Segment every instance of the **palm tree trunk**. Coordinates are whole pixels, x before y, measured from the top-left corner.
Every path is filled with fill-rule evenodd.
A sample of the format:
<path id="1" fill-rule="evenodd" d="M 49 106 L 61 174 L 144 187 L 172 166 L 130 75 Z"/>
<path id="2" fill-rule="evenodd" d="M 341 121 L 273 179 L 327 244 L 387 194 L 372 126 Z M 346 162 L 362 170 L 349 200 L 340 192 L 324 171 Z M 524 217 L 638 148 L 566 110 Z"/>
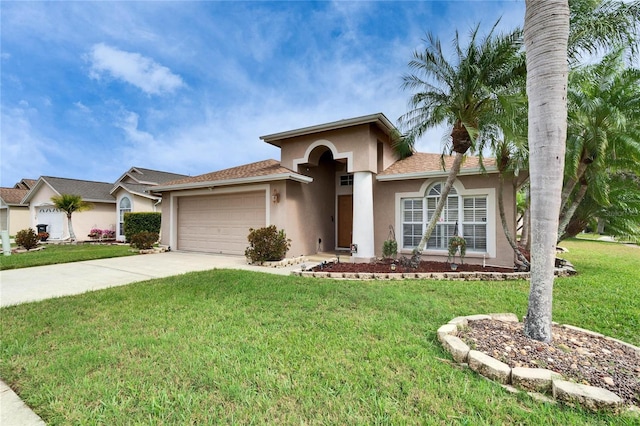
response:
<path id="1" fill-rule="evenodd" d="M 576 176 L 568 179 L 564 186 L 561 197 L 561 205 L 560 210 L 561 212 L 565 210 L 569 198 L 576 186 L 581 180 L 587 168 L 588 164 L 581 160 L 579 164 L 576 172 Z"/>
<path id="2" fill-rule="evenodd" d="M 524 212 L 522 221 L 523 223 L 522 231 L 521 235 L 520 244 L 523 247 L 528 251 L 530 251 L 531 222 L 530 221 L 530 189 L 526 188 L 526 207 Z"/>
<path id="3" fill-rule="evenodd" d="M 521 264 L 528 270 L 530 269 L 530 265 L 528 261 L 525 256 L 521 253 L 509 229 L 506 218 L 504 207 L 503 193 L 504 183 L 504 175 L 500 171 L 499 176 L 498 201 L 500 218 L 503 229 L 504 234 L 513 250 L 516 257 Z"/>
<path id="4" fill-rule="evenodd" d="M 72 222 L 72 216 L 71 214 L 67 214 L 68 223 L 68 227 L 70 236 L 70 240 L 71 242 L 75 242 L 76 241 L 76 237 L 73 229 Z"/>
<path id="5" fill-rule="evenodd" d="M 461 167 L 462 161 L 464 157 L 464 153 L 456 152 L 452 166 L 450 170 L 445 184 L 443 188 L 434 213 L 430 221 L 417 249 L 418 253 L 422 251 L 430 238 L 436 226 L 446 204 L 448 195 L 459 172 Z"/>
<path id="6" fill-rule="evenodd" d="M 530 158 L 532 249 L 531 254 L 531 280 L 527 314 L 524 323 L 524 333 L 527 337 L 544 342 L 551 342 L 552 305 L 556 246 L 563 180 L 567 124 L 567 87 L 568 79 L 567 46 L 569 31 L 569 9 L 568 0 L 526 0 L 524 39 L 527 58 L 527 87 L 529 108 L 528 115 L 528 135 Z"/>
<path id="7" fill-rule="evenodd" d="M 561 218 L 560 223 L 558 229 L 558 235 L 560 236 L 558 242 L 562 241 L 562 239 L 566 238 L 565 234 L 567 227 L 580 204 L 584 198 L 587 192 L 588 185 L 582 184 L 579 189 L 574 200 L 573 201 Z"/>

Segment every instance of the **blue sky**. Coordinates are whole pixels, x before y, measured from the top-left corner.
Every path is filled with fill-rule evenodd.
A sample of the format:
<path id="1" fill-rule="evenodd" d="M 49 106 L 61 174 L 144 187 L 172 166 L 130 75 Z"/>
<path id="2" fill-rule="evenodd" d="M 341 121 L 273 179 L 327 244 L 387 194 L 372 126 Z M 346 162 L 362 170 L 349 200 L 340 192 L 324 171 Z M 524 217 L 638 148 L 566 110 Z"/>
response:
<path id="1" fill-rule="evenodd" d="M 1 2 L 1 97 L 1 186 L 12 186 L 21 179 L 44 175 L 112 182 L 132 166 L 196 175 L 268 158 L 280 159 L 278 150 L 258 139 L 264 135 L 382 111 L 394 123 L 406 110 L 410 94 L 400 87 L 413 51 L 420 48 L 426 32 L 434 32 L 448 47 L 456 28 L 464 35 L 479 21 L 487 29 L 502 15 L 501 28 L 505 30 L 524 25 L 524 0 L 503 1 L 456 1 L 212 2 L 81 2 Z M 440 152 L 444 129 L 436 129 L 418 142 L 419 151 Z"/>

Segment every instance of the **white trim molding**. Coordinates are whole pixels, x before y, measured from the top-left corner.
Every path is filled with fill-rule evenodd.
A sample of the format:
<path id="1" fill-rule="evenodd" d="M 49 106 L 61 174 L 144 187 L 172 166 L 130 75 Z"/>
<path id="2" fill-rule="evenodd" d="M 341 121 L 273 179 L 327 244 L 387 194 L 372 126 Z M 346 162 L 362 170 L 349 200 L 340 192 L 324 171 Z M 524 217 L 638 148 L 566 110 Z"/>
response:
<path id="1" fill-rule="evenodd" d="M 299 158 L 293 160 L 293 167 L 294 171 L 297 171 L 300 165 L 305 164 L 309 162 L 309 158 L 314 149 L 321 146 L 327 147 L 332 153 L 334 160 L 343 159 L 347 159 L 347 172 L 352 174 L 353 170 L 353 152 L 344 152 L 340 153 L 334 144 L 328 140 L 322 139 L 314 142 L 308 146 L 303 157 Z"/>

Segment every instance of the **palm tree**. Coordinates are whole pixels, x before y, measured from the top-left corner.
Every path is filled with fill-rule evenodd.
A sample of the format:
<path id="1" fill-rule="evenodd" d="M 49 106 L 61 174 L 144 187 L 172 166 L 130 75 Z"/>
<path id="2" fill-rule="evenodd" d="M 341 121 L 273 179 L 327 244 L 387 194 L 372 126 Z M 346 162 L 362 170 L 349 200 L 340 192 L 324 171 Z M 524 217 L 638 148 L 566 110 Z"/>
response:
<path id="1" fill-rule="evenodd" d="M 568 80 L 567 47 L 569 36 L 569 20 L 570 14 L 568 0 L 526 0 L 524 39 L 527 61 L 528 127 L 532 238 L 531 245 L 531 279 L 527 313 L 524 323 L 524 332 L 527 337 L 544 342 L 551 342 L 552 294 L 554 278 L 555 250 L 563 178 L 567 121 L 567 84 Z"/>
<path id="2" fill-rule="evenodd" d="M 606 233 L 637 241 L 640 237 L 640 194 L 640 173 L 626 172 L 602 173 L 602 180 L 596 185 L 589 186 L 584 197 L 565 228 L 565 233 L 559 239 L 572 237 L 583 231 L 588 225 L 596 229 L 600 221 L 604 222 Z M 600 193 L 594 196 L 593 192 Z M 600 198 L 606 196 L 604 200 Z"/>
<path id="3" fill-rule="evenodd" d="M 68 221 L 68 226 L 70 235 L 70 239 L 73 243 L 77 240 L 72 225 L 72 214 L 75 212 L 79 212 L 89 210 L 93 208 L 93 205 L 83 200 L 81 196 L 70 194 L 59 194 L 61 195 L 52 196 L 51 200 L 58 209 L 66 213 Z"/>
<path id="4" fill-rule="evenodd" d="M 638 171 L 640 161 L 640 70 L 625 68 L 622 57 L 622 51 L 618 50 L 604 57 L 600 63 L 574 69 L 571 73 L 568 96 L 569 108 L 569 128 L 567 142 L 565 181 L 561 201 L 561 211 L 558 235 L 562 239 L 569 223 L 590 188 L 592 199 L 603 205 L 608 205 L 607 183 L 607 175 L 623 170 Z"/>
<path id="5" fill-rule="evenodd" d="M 622 47 L 629 51 L 629 55 L 636 55 L 638 51 L 637 39 L 640 34 L 640 1 L 625 2 L 618 0 L 570 0 L 570 32 L 568 44 L 568 55 L 571 62 L 575 64 L 584 54 L 588 55 L 601 54 Z"/>
<path id="6" fill-rule="evenodd" d="M 409 66 L 415 73 L 403 76 L 403 88 L 415 91 L 409 101 L 411 110 L 398 119 L 401 127 L 407 129 L 408 143 L 412 143 L 429 129 L 444 123 L 450 127 L 449 154 L 455 152 L 455 157 L 434 212 L 416 251 L 421 252 L 436 226 L 447 200 L 448 195 L 467 152 L 478 152 L 482 157 L 482 148 L 486 142 L 485 135 L 497 128 L 497 107 L 500 99 L 507 96 L 507 90 L 513 83 L 513 78 L 524 71 L 524 61 L 518 53 L 521 47 L 521 32 L 517 30 L 507 35 L 494 36 L 498 20 L 484 39 L 479 39 L 479 24 L 472 30 L 468 44 L 462 47 L 458 31 L 454 36 L 455 55 L 452 62 L 446 58 L 439 39 L 431 33 L 427 34 L 425 51 L 415 51 Z"/>

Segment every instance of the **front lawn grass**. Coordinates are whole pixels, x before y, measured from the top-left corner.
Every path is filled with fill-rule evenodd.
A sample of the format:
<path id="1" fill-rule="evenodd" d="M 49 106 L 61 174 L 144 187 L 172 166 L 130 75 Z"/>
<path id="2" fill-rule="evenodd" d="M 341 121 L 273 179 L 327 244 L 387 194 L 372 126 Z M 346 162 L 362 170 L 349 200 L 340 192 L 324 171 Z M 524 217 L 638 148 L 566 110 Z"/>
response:
<path id="1" fill-rule="evenodd" d="M 72 262 L 133 255 L 138 253 L 133 253 L 128 245 L 110 244 L 78 244 L 74 245 L 70 244 L 47 244 L 44 249 L 20 253 L 14 253 L 10 256 L 0 256 L 0 270 L 5 270 Z"/>
<path id="2" fill-rule="evenodd" d="M 214 270 L 143 282 L 75 296 L 3 308 L 0 350 L 0 376 L 49 424 L 370 424 L 481 425 L 514 424 L 558 425 L 587 424 L 633 424 L 638 419 L 590 413 L 577 408 L 541 403 L 522 393 L 514 395 L 469 370 L 454 365 L 437 340 L 436 329 L 457 315 L 511 311 L 521 317 L 526 312 L 529 283 L 525 281 L 485 282 L 405 281 L 344 281 L 277 276 L 243 271 Z M 636 266 L 640 249 L 588 241 L 571 241 L 564 244 L 572 251 L 566 256 L 582 273 L 576 277 L 556 280 L 553 319 L 597 331 L 639 345 L 640 291 Z"/>

